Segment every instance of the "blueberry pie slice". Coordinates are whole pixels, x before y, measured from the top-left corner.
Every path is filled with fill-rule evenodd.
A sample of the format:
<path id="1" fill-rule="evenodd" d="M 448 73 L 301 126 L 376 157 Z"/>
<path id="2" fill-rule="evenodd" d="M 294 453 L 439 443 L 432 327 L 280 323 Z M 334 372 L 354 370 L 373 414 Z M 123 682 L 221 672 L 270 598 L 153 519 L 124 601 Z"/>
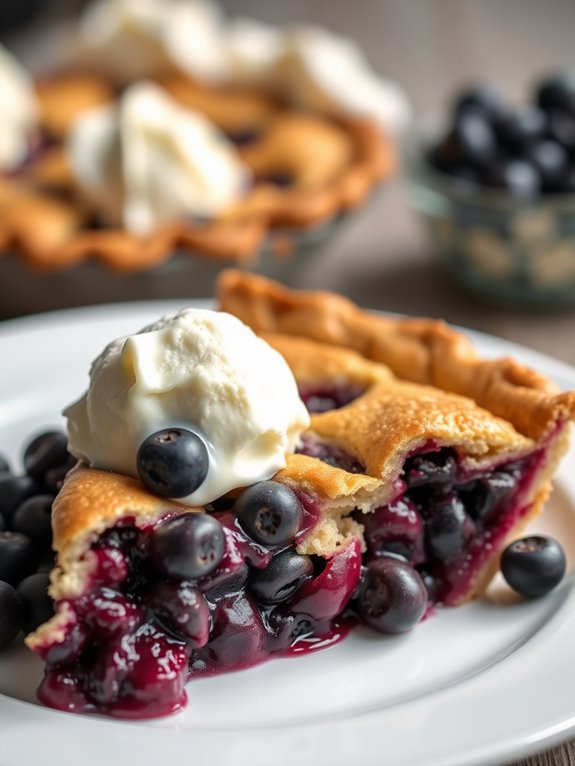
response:
<path id="1" fill-rule="evenodd" d="M 359 620 L 383 633 L 401 633 L 415 626 L 434 605 L 457 605 L 481 594 L 495 571 L 503 544 L 541 510 L 550 490 L 550 480 L 568 443 L 569 427 L 575 413 L 575 394 L 555 392 L 550 382 L 511 361 L 481 361 L 458 333 L 426 320 L 389 320 L 369 315 L 333 295 L 292 293 L 266 280 L 229 272 L 220 284 L 220 304 L 253 326 L 289 365 L 311 416 L 286 464 L 270 478 L 224 492 L 212 501 L 189 504 L 161 497 L 162 469 L 145 465 L 138 479 L 80 464 L 68 476 L 53 508 L 53 532 L 58 564 L 52 575 L 51 594 L 56 602 L 56 615 L 27 638 L 27 644 L 46 661 L 46 673 L 38 695 L 45 704 L 72 712 L 97 711 L 130 719 L 174 713 L 184 705 L 187 679 L 247 667 L 273 656 L 295 654 L 331 645 Z M 130 377 L 137 368 L 137 351 L 129 347 L 122 364 Z M 170 443 L 182 436 L 176 427 L 161 432 L 160 441 Z"/>

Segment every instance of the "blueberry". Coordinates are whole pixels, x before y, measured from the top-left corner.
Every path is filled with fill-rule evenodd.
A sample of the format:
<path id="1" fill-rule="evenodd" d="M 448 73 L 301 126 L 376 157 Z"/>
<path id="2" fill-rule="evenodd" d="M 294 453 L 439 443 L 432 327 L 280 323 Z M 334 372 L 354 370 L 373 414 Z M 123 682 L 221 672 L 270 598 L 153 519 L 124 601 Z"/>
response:
<path id="1" fill-rule="evenodd" d="M 69 456 L 67 448 L 67 438 L 64 433 L 57 431 L 50 431 L 41 434 L 34 438 L 25 449 L 23 459 L 25 469 L 27 474 L 37 479 L 42 479 L 48 470 L 66 462 Z"/>
<path id="2" fill-rule="evenodd" d="M 155 570 L 164 576 L 180 579 L 196 579 L 204 576 L 215 570 L 224 555 L 225 539 L 221 524 L 215 518 L 204 513 L 185 513 L 171 518 L 157 526 L 152 534 L 150 544 L 150 554 Z"/>
<path id="3" fill-rule="evenodd" d="M 553 109 L 548 112 L 547 121 L 547 132 L 549 137 L 554 140 L 564 148 L 572 155 L 575 151 L 575 115 L 569 113 L 562 109 Z"/>
<path id="4" fill-rule="evenodd" d="M 503 189 L 518 199 L 531 199 L 539 194 L 541 187 L 541 178 L 539 172 L 532 163 L 524 159 L 514 158 L 502 158 L 486 171 L 486 182 L 494 187 Z"/>
<path id="5" fill-rule="evenodd" d="M 34 572 L 38 564 L 38 554 L 32 541 L 23 534 L 12 532 L 0 532 L 0 579 L 16 586 L 26 577 Z"/>
<path id="6" fill-rule="evenodd" d="M 563 177 L 558 185 L 558 190 L 562 192 L 569 193 L 575 193 L 575 164 L 571 163 L 567 169 Z"/>
<path id="7" fill-rule="evenodd" d="M 209 455 L 205 444 L 198 435 L 184 428 L 168 428 L 157 432 L 146 438 L 138 450 L 137 459 L 137 470 L 142 483 L 152 492 L 160 496 L 174 498 L 185 497 L 196 491 L 205 480 L 209 469 Z"/>
<path id="8" fill-rule="evenodd" d="M 26 500 L 19 506 L 14 515 L 12 521 L 12 527 L 13 531 L 22 533 L 30 538 L 44 548 L 50 548 L 52 536 L 51 523 L 51 509 L 54 498 L 54 495 L 36 495 Z"/>
<path id="9" fill-rule="evenodd" d="M 10 584 L 4 581 L 0 580 L 0 650 L 8 646 L 16 637 L 23 627 L 24 619 L 24 611 L 22 601 L 14 587 Z"/>
<path id="10" fill-rule="evenodd" d="M 569 162 L 567 151 L 558 143 L 550 139 L 544 139 L 536 142 L 529 146 L 525 153 L 526 160 L 529 160 L 539 173 L 544 190 L 553 191 L 560 185 L 561 180 L 567 169 Z"/>
<path id="11" fill-rule="evenodd" d="M 447 160 L 454 164 L 469 164 L 475 167 L 483 167 L 492 162 L 496 154 L 496 139 L 493 129 L 489 123 L 479 114 L 466 112 L 459 116 L 443 143 L 442 151 Z"/>
<path id="12" fill-rule="evenodd" d="M 58 493 L 62 486 L 65 478 L 67 474 L 76 463 L 76 459 L 70 455 L 65 462 L 48 469 L 44 475 L 43 480 L 45 490 L 54 494 Z"/>
<path id="13" fill-rule="evenodd" d="M 359 615 L 367 624 L 382 633 L 400 633 L 410 630 L 424 615 L 427 604 L 427 591 L 420 575 L 413 567 L 396 558 L 383 557 L 370 562 L 364 570 L 356 603 Z"/>
<path id="14" fill-rule="evenodd" d="M 503 117 L 498 123 L 496 128 L 499 139 L 512 153 L 519 154 L 532 142 L 544 137 L 547 123 L 546 113 L 537 107 L 529 106 L 521 110 Z"/>
<path id="15" fill-rule="evenodd" d="M 256 600 L 264 604 L 276 604 L 286 601 L 291 598 L 301 585 L 312 577 L 315 571 L 310 556 L 298 554 L 293 548 L 288 548 L 273 557 L 269 565 L 262 569 L 255 569 L 251 574 L 248 587 Z"/>
<path id="16" fill-rule="evenodd" d="M 236 500 L 233 510 L 242 528 L 252 539 L 261 544 L 274 546 L 287 544 L 293 541 L 300 525 L 303 513 L 301 504 L 295 493 L 288 487 L 273 481 L 262 481 L 247 488 Z"/>
<path id="17" fill-rule="evenodd" d="M 314 636 L 321 636 L 329 631 L 330 625 L 328 621 L 319 621 L 305 614 L 294 614 L 288 611 L 284 611 L 280 608 L 270 612 L 267 617 L 269 630 L 271 634 L 267 642 L 268 651 L 272 653 L 285 651 L 302 640 Z"/>
<path id="18" fill-rule="evenodd" d="M 542 536 L 529 536 L 511 543 L 503 552 L 501 559 L 501 571 L 508 584 L 519 593 L 525 596 L 532 597 L 543 596 L 557 586 L 564 576 L 566 569 L 566 558 L 563 549 L 555 539 Z"/>
<path id="19" fill-rule="evenodd" d="M 404 466 L 404 474 L 407 485 L 410 489 L 428 485 L 448 484 L 455 481 L 458 470 L 456 458 L 452 451 L 444 449 L 437 452 L 419 454 L 407 459 Z"/>
<path id="20" fill-rule="evenodd" d="M 501 118 L 505 111 L 504 105 L 500 95 L 494 87 L 487 83 L 478 83 L 462 91 L 453 104 L 453 112 L 456 117 L 463 114 L 471 112 L 478 114 L 488 121 L 493 122 Z"/>
<path id="21" fill-rule="evenodd" d="M 542 108 L 546 110 L 555 108 L 559 108 L 564 110 L 575 116 L 575 71 L 567 71 L 558 73 L 546 79 L 537 86 L 535 96 L 536 103 Z"/>
<path id="22" fill-rule="evenodd" d="M 448 493 L 438 498 L 434 498 L 427 509 L 426 532 L 428 546 L 432 555 L 443 561 L 449 561 L 461 553 L 474 532 L 474 525 L 467 513 L 461 499 L 454 493 Z"/>
<path id="23" fill-rule="evenodd" d="M 50 581 L 47 573 L 37 573 L 29 576 L 22 580 L 18 586 L 17 591 L 22 601 L 24 609 L 24 621 L 23 628 L 25 633 L 31 633 L 52 617 L 54 613 L 54 602 L 48 594 L 48 589 Z"/>
<path id="24" fill-rule="evenodd" d="M 12 517 L 17 508 L 27 499 L 33 495 L 40 494 L 43 490 L 42 485 L 34 478 L 26 474 L 17 476 L 4 474 L 0 476 L 0 513 L 4 518 L 5 524 L 9 529 Z"/>
<path id="25" fill-rule="evenodd" d="M 365 533 L 365 539 L 369 553 L 375 557 L 392 553 L 399 554 L 413 564 L 420 564 L 425 560 L 424 539 L 424 522 L 414 503 L 404 496 L 385 506 L 380 507 L 369 513 L 357 517 L 359 522 L 364 525 Z"/>
<path id="26" fill-rule="evenodd" d="M 185 581 L 181 582 L 157 582 L 151 589 L 147 596 L 147 603 L 161 624 L 178 639 L 191 642 L 195 648 L 203 647 L 208 641 L 211 623 L 210 609 L 206 600 L 202 593 L 191 583 Z"/>
<path id="27" fill-rule="evenodd" d="M 460 487 L 459 492 L 467 510 L 474 519 L 487 523 L 491 521 L 498 510 L 502 501 L 509 497 L 517 488 L 518 480 L 512 473 L 505 471 L 496 471 Z"/>

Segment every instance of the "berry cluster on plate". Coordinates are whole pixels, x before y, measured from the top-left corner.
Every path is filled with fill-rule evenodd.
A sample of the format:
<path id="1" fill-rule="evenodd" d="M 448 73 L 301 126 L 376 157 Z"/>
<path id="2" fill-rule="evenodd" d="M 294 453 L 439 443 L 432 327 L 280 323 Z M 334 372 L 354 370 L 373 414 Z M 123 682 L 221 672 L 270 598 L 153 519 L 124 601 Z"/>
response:
<path id="1" fill-rule="evenodd" d="M 13 473 L 7 459 L 0 456 L 0 650 L 11 643 L 21 630 L 29 634 L 54 614 L 52 599 L 48 596 L 49 572 L 55 562 L 52 550 L 51 509 L 53 501 L 68 471 L 74 462 L 67 450 L 67 438 L 62 432 L 50 431 L 35 436 L 25 447 L 23 455 L 24 474 Z"/>
<path id="2" fill-rule="evenodd" d="M 479 84 L 465 90 L 456 97 L 452 107 L 449 129 L 428 152 L 428 159 L 432 166 L 468 184 L 505 190 L 516 198 L 534 198 L 542 194 L 570 193 L 575 191 L 575 72 L 567 71 L 552 75 L 535 86 L 530 102 L 514 108 L 509 106 L 495 88 L 488 84 Z"/>

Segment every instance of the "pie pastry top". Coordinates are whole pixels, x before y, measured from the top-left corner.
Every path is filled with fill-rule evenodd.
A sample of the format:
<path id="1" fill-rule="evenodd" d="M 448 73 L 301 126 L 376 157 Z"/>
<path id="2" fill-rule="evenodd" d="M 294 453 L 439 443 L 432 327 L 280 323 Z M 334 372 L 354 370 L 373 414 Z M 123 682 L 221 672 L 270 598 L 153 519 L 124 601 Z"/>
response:
<path id="1" fill-rule="evenodd" d="M 388 365 L 395 375 L 404 380 L 432 386 L 470 398 L 492 413 L 509 421 L 518 432 L 537 441 L 551 433 L 558 423 L 569 421 L 575 417 L 575 392 L 560 392 L 552 381 L 511 358 L 487 359 L 480 357 L 467 337 L 438 320 L 386 317 L 361 310 L 345 297 L 325 292 L 293 292 L 263 277 L 229 270 L 220 275 L 218 289 L 220 308 L 238 316 L 258 333 L 279 333 L 310 338 L 327 344 L 353 349 L 368 359 Z"/>

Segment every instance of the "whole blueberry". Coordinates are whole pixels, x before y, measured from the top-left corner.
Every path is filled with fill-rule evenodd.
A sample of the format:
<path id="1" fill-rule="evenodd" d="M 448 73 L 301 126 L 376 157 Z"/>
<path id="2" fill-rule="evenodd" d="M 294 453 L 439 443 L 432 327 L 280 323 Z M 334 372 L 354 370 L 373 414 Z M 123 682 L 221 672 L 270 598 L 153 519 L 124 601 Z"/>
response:
<path id="1" fill-rule="evenodd" d="M 575 163 L 570 163 L 570 164 L 565 173 L 559 184 L 559 191 L 572 194 L 575 193 Z"/>
<path id="2" fill-rule="evenodd" d="M 563 109 L 575 116 L 575 71 L 565 71 L 559 72 L 543 80 L 536 88 L 535 99 L 537 104 L 542 108 L 546 110 L 557 108 Z"/>
<path id="3" fill-rule="evenodd" d="M 460 498 L 454 493 L 447 493 L 431 501 L 426 511 L 426 534 L 428 547 L 433 556 L 443 561 L 449 561 L 461 553 L 474 531 L 474 525 L 467 513 L 464 505 Z"/>
<path id="4" fill-rule="evenodd" d="M 272 653 L 285 651 L 299 642 L 313 636 L 320 636 L 330 630 L 330 623 L 326 621 L 319 621 L 303 613 L 295 614 L 280 607 L 272 610 L 268 616 L 268 623 L 270 634 L 266 642 L 268 650 Z"/>
<path id="5" fill-rule="evenodd" d="M 12 518 L 15 511 L 25 500 L 34 495 L 42 493 L 43 489 L 41 484 L 34 478 L 26 474 L 22 475 L 1 474 L 0 477 L 0 513 L 4 518 L 7 528 L 10 528 Z"/>
<path id="6" fill-rule="evenodd" d="M 288 548 L 273 557 L 268 566 L 262 569 L 254 569 L 251 574 L 248 588 L 257 601 L 266 604 L 277 604 L 289 600 L 302 584 L 313 576 L 314 570 L 310 556 L 298 554 L 293 548 Z"/>
<path id="7" fill-rule="evenodd" d="M 5 531 L 0 533 L 0 579 L 16 586 L 26 577 L 36 570 L 38 563 L 38 554 L 35 545 L 27 536 L 14 532 Z"/>
<path id="8" fill-rule="evenodd" d="M 370 626 L 382 633 L 400 633 L 410 630 L 424 615 L 427 604 L 427 590 L 419 573 L 407 563 L 397 558 L 384 556 L 370 562 L 364 570 L 356 602 L 356 607 L 361 618 Z"/>
<path id="9" fill-rule="evenodd" d="M 8 646 L 16 637 L 23 627 L 24 621 L 24 608 L 20 597 L 14 587 L 10 584 L 4 581 L 0 580 L 0 650 Z"/>
<path id="10" fill-rule="evenodd" d="M 486 183 L 509 192 L 512 196 L 518 199 L 531 199 L 537 196 L 541 190 L 542 181 L 539 173 L 533 164 L 525 159 L 517 158 L 501 158 L 486 171 Z"/>
<path id="11" fill-rule="evenodd" d="M 191 583 L 186 581 L 178 582 L 168 582 L 162 581 L 153 585 L 147 596 L 147 603 L 163 626 L 177 638 L 191 642 L 195 648 L 203 647 L 208 641 L 211 623 L 211 616 L 208 604 L 202 593 Z"/>
<path id="12" fill-rule="evenodd" d="M 460 487 L 459 493 L 467 511 L 473 518 L 483 523 L 491 521 L 497 513 L 503 501 L 507 499 L 518 487 L 518 479 L 511 472 L 502 470 L 493 472 Z"/>
<path id="13" fill-rule="evenodd" d="M 503 552 L 500 565 L 502 574 L 509 585 L 520 594 L 530 597 L 538 597 L 546 594 L 559 584 L 565 575 L 566 567 L 566 558 L 563 549 L 555 539 L 547 537 L 534 535 L 520 539 L 510 544 Z"/>
<path id="14" fill-rule="evenodd" d="M 205 443 L 196 433 L 183 428 L 168 428 L 159 431 L 146 438 L 138 450 L 137 459 L 137 471 L 142 482 L 152 493 L 165 497 L 177 498 L 188 496 L 198 489 L 205 480 L 209 469 L 209 456 Z"/>
<path id="15" fill-rule="evenodd" d="M 437 452 L 419 454 L 409 458 L 404 465 L 404 474 L 407 485 L 410 489 L 433 484 L 450 484 L 456 479 L 458 468 L 456 458 L 453 452 L 449 450 L 441 450 Z"/>
<path id="16" fill-rule="evenodd" d="M 51 511 L 54 495 L 37 495 L 27 499 L 19 506 L 14 515 L 12 521 L 12 530 L 23 534 L 27 536 L 44 548 L 50 548 L 52 536 L 51 523 Z"/>
<path id="17" fill-rule="evenodd" d="M 552 191 L 556 190 L 568 168 L 569 160 L 567 151 L 558 143 L 550 139 L 545 139 L 536 142 L 529 146 L 525 153 L 526 160 L 529 160 L 539 173 L 544 190 Z"/>
<path id="18" fill-rule="evenodd" d="M 550 109 L 547 114 L 547 130 L 548 136 L 569 152 L 572 157 L 575 150 L 575 114 L 572 114 L 562 109 Z"/>
<path id="19" fill-rule="evenodd" d="M 493 122 L 500 119 L 505 112 L 505 108 L 501 97 L 498 91 L 493 86 L 488 83 L 476 83 L 460 93 L 455 100 L 453 106 L 453 112 L 456 117 L 463 114 L 471 112 L 481 115 L 486 121 Z"/>
<path id="20" fill-rule="evenodd" d="M 35 478 L 42 479 L 48 470 L 66 462 L 69 456 L 67 448 L 67 438 L 64 433 L 57 431 L 50 431 L 41 434 L 36 437 L 29 443 L 24 452 L 23 460 L 26 473 Z"/>
<path id="21" fill-rule="evenodd" d="M 544 111 L 534 106 L 529 106 L 505 116 L 497 123 L 496 129 L 498 137 L 507 149 L 512 153 L 520 155 L 529 144 L 544 137 L 547 125 L 547 117 Z"/>
<path id="22" fill-rule="evenodd" d="M 24 616 L 23 629 L 26 634 L 34 631 L 41 625 L 52 617 L 54 613 L 54 603 L 52 599 L 48 594 L 48 589 L 50 582 L 48 573 L 37 573 L 29 576 L 22 580 L 18 586 L 17 591 L 22 601 L 24 612 Z"/>
<path id="23" fill-rule="evenodd" d="M 497 146 L 495 134 L 491 125 L 479 114 L 472 112 L 464 112 L 457 119 L 444 142 L 444 152 L 450 156 L 454 164 L 468 164 L 472 166 L 481 168 L 491 163 L 496 155 Z"/>
<path id="24" fill-rule="evenodd" d="M 262 481 L 247 488 L 237 499 L 233 508 L 239 523 L 248 536 L 260 544 L 275 546 L 282 545 L 292 542 L 299 528 L 303 513 L 301 504 L 295 493 L 288 487 L 273 481 Z"/>
<path id="25" fill-rule="evenodd" d="M 161 523 L 152 532 L 150 544 L 150 555 L 154 567 L 159 574 L 167 577 L 186 580 L 198 579 L 212 572 L 222 560 L 225 544 L 223 528 L 217 519 L 207 514 L 190 512 L 175 516 Z"/>

